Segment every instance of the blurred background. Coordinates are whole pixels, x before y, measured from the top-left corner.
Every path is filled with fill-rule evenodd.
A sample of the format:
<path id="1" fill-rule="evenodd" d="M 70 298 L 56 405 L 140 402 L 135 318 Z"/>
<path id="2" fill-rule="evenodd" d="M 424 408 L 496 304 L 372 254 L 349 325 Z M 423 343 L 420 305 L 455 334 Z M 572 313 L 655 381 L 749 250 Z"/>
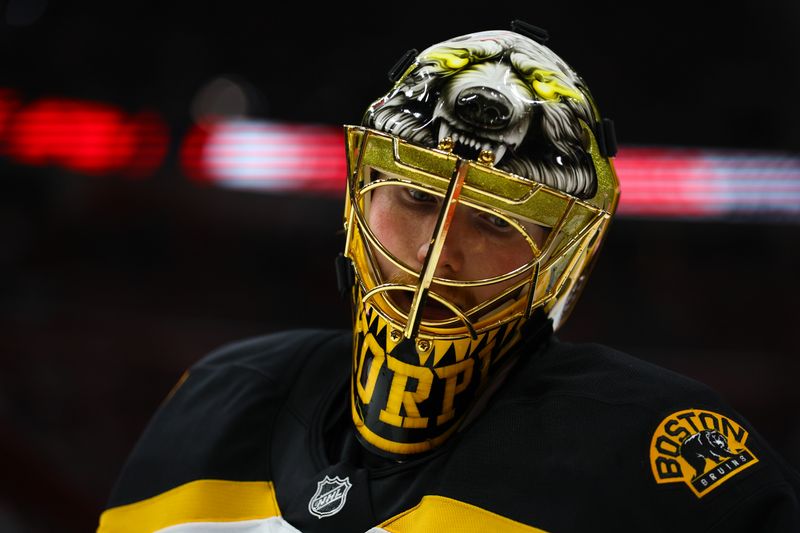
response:
<path id="1" fill-rule="evenodd" d="M 693 377 L 714 387 L 796 467 L 800 467 L 800 361 L 797 345 L 800 257 L 800 3 L 794 1 L 728 2 L 721 8 L 696 2 L 617 8 L 609 3 L 460 5 L 354 4 L 277 6 L 267 2 L 73 2 L 50 0 L 3 0 L 0 9 L 0 532 L 91 531 L 125 458 L 155 408 L 188 365 L 225 342 L 293 327 L 349 327 L 349 306 L 338 297 L 332 261 L 340 249 L 344 172 L 342 123 L 358 123 L 366 106 L 391 87 L 386 74 L 403 52 L 471 31 L 506 28 L 515 17 L 550 30 L 550 45 L 584 76 L 605 115 L 615 121 L 620 149 L 616 162 L 623 190 L 619 213 L 583 298 L 559 336 L 568 340 L 602 342 Z"/>

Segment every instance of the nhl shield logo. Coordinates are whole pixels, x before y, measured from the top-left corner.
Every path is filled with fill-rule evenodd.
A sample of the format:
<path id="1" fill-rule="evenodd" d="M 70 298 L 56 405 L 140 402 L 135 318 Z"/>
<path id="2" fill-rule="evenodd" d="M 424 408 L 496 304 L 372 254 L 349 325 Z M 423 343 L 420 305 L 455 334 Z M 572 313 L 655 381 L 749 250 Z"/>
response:
<path id="1" fill-rule="evenodd" d="M 335 514 L 341 510 L 345 503 L 347 494 L 352 485 L 351 484 L 348 477 L 341 479 L 337 476 L 333 478 L 326 475 L 323 480 L 317 482 L 317 490 L 310 500 L 308 505 L 308 509 L 311 514 L 321 519 Z"/>

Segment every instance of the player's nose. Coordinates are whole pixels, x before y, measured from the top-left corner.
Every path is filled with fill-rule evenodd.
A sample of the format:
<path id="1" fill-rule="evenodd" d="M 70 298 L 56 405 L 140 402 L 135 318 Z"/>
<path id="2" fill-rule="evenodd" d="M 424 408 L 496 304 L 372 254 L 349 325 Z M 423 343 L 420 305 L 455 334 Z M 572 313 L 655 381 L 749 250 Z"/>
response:
<path id="1" fill-rule="evenodd" d="M 468 215 L 467 210 L 458 207 L 448 230 L 440 253 L 435 273 L 436 277 L 454 277 L 463 271 L 466 259 L 465 251 L 468 245 L 469 236 Z M 423 265 L 433 241 L 429 240 L 422 243 L 417 250 L 417 260 Z"/>

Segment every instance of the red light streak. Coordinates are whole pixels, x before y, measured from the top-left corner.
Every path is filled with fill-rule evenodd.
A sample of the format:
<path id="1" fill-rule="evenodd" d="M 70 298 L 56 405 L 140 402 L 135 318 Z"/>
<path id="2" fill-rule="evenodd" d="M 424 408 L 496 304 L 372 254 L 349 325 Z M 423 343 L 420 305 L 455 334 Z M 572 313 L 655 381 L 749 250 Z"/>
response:
<path id="1" fill-rule="evenodd" d="M 345 169 L 344 140 L 342 129 L 330 126 L 296 125 L 258 121 L 228 121 L 206 122 L 196 126 L 188 135 L 181 152 L 181 159 L 185 173 L 196 180 L 216 183 L 222 186 L 288 190 L 295 189 L 343 191 Z"/>
<path id="2" fill-rule="evenodd" d="M 167 150 L 167 133 L 165 125 L 157 115 L 145 112 L 135 115 L 129 115 L 110 105 L 73 100 L 53 98 L 40 100 L 23 107 L 11 117 L 5 132 L 5 153 L 19 163 L 37 166 L 53 165 L 75 172 L 90 175 L 120 174 L 131 177 L 143 177 L 151 174 L 162 162 Z"/>

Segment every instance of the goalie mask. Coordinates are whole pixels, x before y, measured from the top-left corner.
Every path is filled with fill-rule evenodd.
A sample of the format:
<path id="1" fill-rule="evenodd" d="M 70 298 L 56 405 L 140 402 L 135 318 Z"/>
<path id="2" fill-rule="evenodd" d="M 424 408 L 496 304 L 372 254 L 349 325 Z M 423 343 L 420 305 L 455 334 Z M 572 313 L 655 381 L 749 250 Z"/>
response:
<path id="1" fill-rule="evenodd" d="M 511 31 L 488 31 L 455 38 L 423 50 L 406 68 L 391 91 L 368 108 L 361 126 L 347 126 L 348 188 L 345 213 L 346 255 L 355 269 L 353 289 L 354 341 L 351 407 L 359 438 L 371 450 L 394 459 L 432 450 L 452 435 L 499 369 L 517 356 L 512 351 L 534 320 L 551 320 L 556 330 L 569 314 L 603 238 L 620 193 L 609 157 L 613 151 L 608 121 L 601 120 L 584 82 L 551 50 L 526 36 Z"/>

